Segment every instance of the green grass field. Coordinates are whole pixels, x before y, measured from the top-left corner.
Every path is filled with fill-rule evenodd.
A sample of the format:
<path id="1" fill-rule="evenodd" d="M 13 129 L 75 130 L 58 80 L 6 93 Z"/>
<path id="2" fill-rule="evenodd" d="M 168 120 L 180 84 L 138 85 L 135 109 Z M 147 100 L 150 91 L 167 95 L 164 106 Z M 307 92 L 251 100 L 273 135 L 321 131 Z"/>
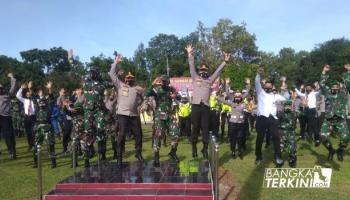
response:
<path id="1" fill-rule="evenodd" d="M 330 189 L 267 189 L 262 187 L 264 172 L 265 167 L 274 167 L 272 160 L 272 148 L 268 149 L 264 149 L 264 163 L 258 167 L 255 166 L 254 161 L 255 132 L 253 133 L 248 144 L 247 154 L 243 160 L 236 159 L 236 160 L 231 159 L 228 144 L 223 142 L 220 146 L 220 165 L 223 170 L 227 170 L 234 178 L 233 182 L 234 186 L 233 191 L 237 194 L 233 195 L 239 199 L 255 200 L 253 199 L 299 199 L 297 200 L 305 199 L 309 200 L 314 199 L 350 199 L 349 193 L 350 189 L 350 158 L 348 150 L 343 162 L 335 161 L 330 162 L 326 161 L 327 153 L 326 149 L 322 146 L 316 148 L 314 145 L 305 141 L 299 141 L 298 146 L 298 162 L 297 167 L 313 168 L 315 164 L 324 167 L 331 167 L 333 171 Z M 0 200 L 27 200 L 36 199 L 37 183 L 37 170 L 32 168 L 32 153 L 28 153 L 26 139 L 22 138 L 17 138 L 18 160 L 10 160 L 6 151 L 6 147 L 2 139 L 0 146 L 2 153 L 0 160 Z M 69 157 L 59 159 L 57 169 L 50 169 L 50 163 L 45 150 L 43 164 L 43 184 L 45 193 L 52 189 L 58 181 L 62 180 L 72 174 Z M 144 126 L 144 148 L 143 155 L 146 160 L 152 160 L 153 156 L 151 145 L 151 137 L 150 126 Z M 178 153 L 181 160 L 187 160 L 191 159 L 191 147 L 188 141 L 184 138 L 180 143 Z M 134 142 L 129 140 L 126 149 L 126 161 L 134 161 Z M 169 146 L 161 149 L 161 160 L 168 160 L 167 154 L 169 150 Z M 59 141 L 56 147 L 56 152 L 60 152 L 62 147 Z M 108 158 L 111 158 L 113 153 L 109 147 Z M 338 139 L 334 138 L 334 144 L 338 144 Z M 201 150 L 201 145 L 197 148 Z M 80 165 L 84 165 L 81 160 Z M 81 166 L 77 169 L 81 171 Z M 229 199 L 233 199 L 232 194 Z M 96 162 L 95 158 L 92 162 Z"/>

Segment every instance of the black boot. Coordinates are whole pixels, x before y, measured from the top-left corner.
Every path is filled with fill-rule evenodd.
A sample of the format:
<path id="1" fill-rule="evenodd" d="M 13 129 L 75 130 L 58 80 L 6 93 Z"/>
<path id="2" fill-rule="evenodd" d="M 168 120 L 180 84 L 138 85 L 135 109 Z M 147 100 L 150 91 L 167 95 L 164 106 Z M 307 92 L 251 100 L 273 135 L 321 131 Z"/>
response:
<path id="1" fill-rule="evenodd" d="M 204 159 L 208 159 L 208 143 L 203 143 L 203 145 L 202 154 Z"/>
<path id="2" fill-rule="evenodd" d="M 338 148 L 336 154 L 337 152 L 337 158 L 339 161 L 343 161 L 343 157 L 345 152 L 344 149 L 346 148 L 342 147 L 340 147 Z"/>
<path id="3" fill-rule="evenodd" d="M 144 159 L 140 150 L 137 150 L 137 152 L 135 156 L 136 159 L 140 162 L 144 162 Z"/>
<path id="4" fill-rule="evenodd" d="M 85 159 L 84 166 L 85 168 L 89 168 L 90 166 L 90 164 L 89 159 Z"/>
<path id="5" fill-rule="evenodd" d="M 171 146 L 171 150 L 168 155 L 169 155 L 169 157 L 173 160 L 177 162 L 179 162 L 179 160 L 176 154 L 177 150 L 177 145 L 179 144 L 176 144 Z"/>
<path id="6" fill-rule="evenodd" d="M 295 156 L 290 156 L 288 162 L 289 162 L 289 166 L 291 167 L 295 167 L 296 165 L 297 157 Z"/>
<path id="7" fill-rule="evenodd" d="M 284 165 L 284 161 L 280 155 L 276 155 L 275 157 L 275 161 L 276 167 L 282 167 Z"/>
<path id="8" fill-rule="evenodd" d="M 155 151 L 157 152 L 154 152 L 154 167 L 160 167 L 159 155 L 159 151 Z"/>
<path id="9" fill-rule="evenodd" d="M 57 166 L 56 159 L 57 158 L 53 157 L 51 159 L 51 168 L 56 168 Z"/>
<path id="10" fill-rule="evenodd" d="M 196 142 L 192 142 L 192 156 L 193 158 L 197 158 L 198 157 L 197 152 L 197 143 Z"/>
<path id="11" fill-rule="evenodd" d="M 330 161 L 334 160 L 333 159 L 333 157 L 336 152 L 333 148 L 331 144 L 328 144 L 330 145 L 325 147 L 327 148 L 329 153 L 328 152 L 328 157 L 326 158 Z"/>
<path id="12" fill-rule="evenodd" d="M 234 159 L 236 159 L 236 152 L 235 151 L 231 151 L 231 157 Z"/>

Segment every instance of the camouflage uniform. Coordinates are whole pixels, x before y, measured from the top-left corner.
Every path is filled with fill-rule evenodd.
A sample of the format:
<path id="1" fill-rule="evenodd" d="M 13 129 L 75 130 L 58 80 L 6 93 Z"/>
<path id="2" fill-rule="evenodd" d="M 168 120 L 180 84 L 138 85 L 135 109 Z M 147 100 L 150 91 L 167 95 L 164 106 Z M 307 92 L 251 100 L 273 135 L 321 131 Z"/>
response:
<path id="1" fill-rule="evenodd" d="M 48 99 L 44 98 L 44 97 L 38 100 L 39 107 L 36 117 L 36 122 L 34 128 L 35 134 L 34 157 L 34 167 L 37 167 L 37 146 L 43 144 L 46 139 L 47 145 L 48 143 L 49 156 L 51 160 L 52 165 L 52 169 L 56 167 L 55 148 L 55 139 L 54 135 L 52 131 L 51 123 L 51 115 L 47 100 Z"/>
<path id="2" fill-rule="evenodd" d="M 106 140 L 105 132 L 101 132 L 96 134 L 100 125 L 104 123 L 104 116 L 100 115 L 97 120 L 96 115 L 102 111 L 104 114 L 104 108 L 103 95 L 104 87 L 102 83 L 98 79 L 98 75 L 93 75 L 93 73 L 98 73 L 96 70 L 92 69 L 90 71 L 90 77 L 86 78 L 83 85 L 83 89 L 86 100 L 83 106 L 84 114 L 84 134 L 80 138 L 81 147 L 84 154 L 85 163 L 85 167 L 90 167 L 89 160 L 93 155 L 94 151 L 93 144 L 97 138 L 98 145 L 102 145 L 106 144 L 105 140 Z M 106 156 L 103 156 L 104 151 L 100 152 L 102 158 Z M 99 147 L 99 149 L 105 149 L 105 147 Z"/>
<path id="3" fill-rule="evenodd" d="M 21 109 L 21 105 L 18 100 L 19 99 L 15 98 L 11 100 L 12 114 L 13 123 L 13 127 L 15 132 L 15 135 L 19 136 L 23 136 L 24 132 L 24 123 L 23 117 L 24 113 L 24 109 Z"/>
<path id="4" fill-rule="evenodd" d="M 297 113 L 293 110 L 292 112 L 292 104 L 293 104 L 291 100 L 288 100 L 283 103 L 284 108 L 282 112 L 280 112 L 278 117 L 279 119 L 279 131 L 281 138 L 281 149 L 286 152 L 287 152 L 288 156 L 289 165 L 292 167 L 296 164 L 297 157 L 296 152 L 297 154 L 296 133 L 295 134 L 296 125 Z M 285 108 L 290 107 L 290 110 Z"/>
<path id="5" fill-rule="evenodd" d="M 326 84 L 326 80 L 327 82 L 329 76 L 322 74 L 320 82 L 321 90 L 325 97 L 326 105 L 325 119 L 321 127 L 321 132 L 322 142 L 329 151 L 329 155 L 327 159 L 332 160 L 335 151 L 332 146 L 330 139 L 331 132 L 336 132 L 340 134 L 340 140 L 339 147 L 337 151 L 338 160 L 343 160 L 344 151 L 349 141 L 349 134 L 347 129 L 346 118 L 347 93 L 345 89 L 341 89 L 335 94 L 332 93 L 330 88 Z M 347 80 L 345 84 L 348 84 Z"/>
<path id="6" fill-rule="evenodd" d="M 76 152 L 76 156 L 75 161 L 76 161 L 75 165 L 77 165 L 78 161 L 77 156 L 81 149 L 80 144 L 80 139 L 79 139 L 84 133 L 84 121 L 83 106 L 83 102 L 81 102 L 77 100 L 72 106 L 67 109 L 71 112 L 73 126 L 72 131 L 71 138 L 72 136 L 71 142 L 72 140 L 72 146 L 71 150 Z"/>
<path id="7" fill-rule="evenodd" d="M 149 88 L 145 91 L 145 97 L 153 96 L 156 102 L 155 113 L 154 111 L 155 118 L 153 140 L 153 147 L 155 154 L 155 166 L 159 165 L 159 152 L 161 145 L 161 140 L 168 131 L 171 138 L 171 150 L 169 156 L 176 161 L 178 161 L 176 154 L 178 144 L 179 132 L 178 125 L 176 117 L 176 110 L 173 105 L 173 101 L 171 95 L 176 90 L 166 84 L 166 86 L 153 86 Z"/>

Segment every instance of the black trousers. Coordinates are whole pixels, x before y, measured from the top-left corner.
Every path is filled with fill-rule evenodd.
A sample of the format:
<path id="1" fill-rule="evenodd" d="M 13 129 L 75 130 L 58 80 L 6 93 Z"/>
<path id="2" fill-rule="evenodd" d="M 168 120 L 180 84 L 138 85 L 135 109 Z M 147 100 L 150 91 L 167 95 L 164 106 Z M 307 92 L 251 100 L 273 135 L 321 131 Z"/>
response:
<path id="1" fill-rule="evenodd" d="M 221 138 L 224 138 L 225 132 L 225 128 L 227 120 L 228 122 L 228 117 L 226 116 L 228 116 L 226 112 L 222 112 L 221 115 Z"/>
<path id="2" fill-rule="evenodd" d="M 308 126 L 308 131 L 309 137 L 312 137 L 313 135 L 314 140 L 320 140 L 319 129 L 318 127 L 319 125 L 318 119 L 316 115 L 317 115 L 316 109 L 314 108 L 310 109 L 306 109 L 306 114 Z"/>
<path id="3" fill-rule="evenodd" d="M 209 107 L 203 104 L 197 105 L 199 104 L 192 104 L 191 113 L 192 132 L 191 135 L 191 142 L 196 143 L 197 143 L 200 132 L 202 133 L 202 137 L 203 143 L 209 143 L 209 111 L 210 111 Z"/>
<path id="4" fill-rule="evenodd" d="M 301 113 L 298 118 L 299 119 L 300 131 L 300 137 L 305 138 L 305 132 L 307 128 L 307 118 L 305 114 L 303 113 Z"/>
<path id="5" fill-rule="evenodd" d="M 30 115 L 32 116 L 25 115 L 24 118 L 24 126 L 27 137 L 28 146 L 31 147 L 35 146 L 34 145 L 34 140 L 35 136 L 34 127 L 36 119 L 36 116 L 34 115 Z"/>
<path id="6" fill-rule="evenodd" d="M 258 116 L 256 120 L 256 129 L 257 133 L 256 144 L 256 148 L 255 153 L 257 158 L 261 159 L 262 157 L 262 146 L 264 139 L 264 138 L 268 131 L 271 136 L 272 141 L 274 145 L 274 150 L 275 156 L 281 157 L 280 139 L 280 135 L 278 131 L 278 120 L 271 116 L 267 118 L 268 117 L 262 116 Z"/>
<path id="7" fill-rule="evenodd" d="M 63 138 L 62 143 L 64 151 L 65 150 L 67 150 L 68 144 L 70 140 L 71 136 L 72 128 L 73 127 L 72 120 L 67 120 L 66 118 L 63 122 Z"/>
<path id="8" fill-rule="evenodd" d="M 123 144 L 124 143 L 126 134 L 130 131 L 134 136 L 135 142 L 135 148 L 137 152 L 141 153 L 142 149 L 142 138 L 141 121 L 138 116 L 134 116 L 118 115 L 119 133 L 118 131 L 117 139 L 117 143 L 118 153 L 122 152 Z"/>
<path id="9" fill-rule="evenodd" d="M 325 117 L 325 112 L 321 112 L 320 116 L 318 118 L 318 133 L 320 136 L 321 128 L 321 127 L 324 121 Z"/>
<path id="10" fill-rule="evenodd" d="M 244 148 L 245 132 L 245 127 L 244 123 L 231 123 L 231 122 L 229 123 L 230 129 L 230 144 L 231 150 L 232 152 L 236 152 L 236 146 L 238 143 L 238 150 L 241 154 L 242 153 Z"/>
<path id="11" fill-rule="evenodd" d="M 209 119 L 209 132 L 210 132 L 217 137 L 218 137 L 218 133 L 220 124 L 220 112 L 219 112 L 215 110 L 210 110 Z"/>
<path id="12" fill-rule="evenodd" d="M 1 134 L 7 146 L 7 151 L 8 149 L 9 154 L 16 154 L 15 139 L 13 128 L 12 117 L 10 116 L 1 116 L 0 114 L 0 128 Z"/>
<path id="13" fill-rule="evenodd" d="M 188 117 L 179 117 L 179 124 L 180 132 L 180 136 L 185 136 L 190 137 L 191 131 L 191 120 L 190 116 Z"/>

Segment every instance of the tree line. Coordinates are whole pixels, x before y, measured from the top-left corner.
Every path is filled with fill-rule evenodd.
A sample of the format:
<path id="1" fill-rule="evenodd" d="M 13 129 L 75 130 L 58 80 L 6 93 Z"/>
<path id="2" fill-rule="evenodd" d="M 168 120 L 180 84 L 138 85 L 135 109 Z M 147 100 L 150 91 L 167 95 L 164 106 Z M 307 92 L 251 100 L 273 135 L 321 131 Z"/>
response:
<path id="1" fill-rule="evenodd" d="M 171 77 L 189 76 L 187 56 L 184 46 L 191 43 L 195 49 L 194 55 L 197 67 L 205 63 L 211 72 L 218 66 L 223 60 L 223 51 L 230 53 L 232 58 L 223 71 L 221 78 L 231 78 L 231 87 L 241 90 L 244 86 L 244 77 L 254 78 L 258 66 L 262 65 L 266 67 L 266 77 L 273 80 L 278 84 L 280 77 L 286 76 L 288 85 L 310 84 L 319 79 L 322 66 L 326 63 L 333 67 L 331 76 L 336 80 L 340 80 L 344 64 L 350 63 L 350 41 L 346 38 L 332 39 L 316 45 L 312 51 L 296 51 L 292 48 L 282 48 L 277 55 L 259 50 L 256 44 L 256 35 L 248 32 L 246 23 L 235 24 L 229 19 L 220 19 L 214 27 L 207 27 L 200 21 L 197 26 L 195 31 L 181 38 L 172 34 L 159 34 L 150 39 L 147 46 L 140 42 L 132 58 L 125 58 L 121 68 L 134 74 L 139 85 L 146 86 L 158 75 L 169 73 Z M 108 79 L 107 73 L 113 60 L 111 56 L 100 55 L 91 57 L 89 62 L 83 63 L 76 56 L 74 65 L 69 65 L 67 51 L 61 47 L 54 47 L 50 49 L 33 49 L 20 52 L 21 61 L 4 55 L 0 55 L 0 79 L 3 84 L 9 84 L 6 77 L 9 72 L 13 72 L 20 83 L 32 80 L 35 86 L 40 86 L 44 81 L 52 80 L 56 86 L 72 89 L 80 84 L 82 77 L 87 71 L 90 66 L 98 67 L 103 78 Z"/>

